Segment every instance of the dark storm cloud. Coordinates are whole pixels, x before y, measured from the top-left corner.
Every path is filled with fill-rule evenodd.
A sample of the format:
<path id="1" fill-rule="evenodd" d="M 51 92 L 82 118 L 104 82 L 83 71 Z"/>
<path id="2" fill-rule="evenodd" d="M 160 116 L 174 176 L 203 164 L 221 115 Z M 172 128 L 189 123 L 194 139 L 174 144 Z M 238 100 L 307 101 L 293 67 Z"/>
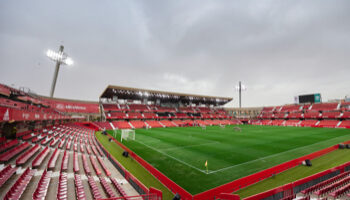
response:
<path id="1" fill-rule="evenodd" d="M 54 64 L 44 56 L 46 48 L 58 48 L 58 44 L 65 44 L 66 52 L 74 58 L 76 64 L 72 67 L 63 67 L 60 72 L 55 96 L 68 98 L 96 100 L 106 85 L 111 84 L 183 92 L 237 97 L 234 87 L 240 79 L 248 88 L 243 97 L 243 106 L 277 105 L 293 102 L 293 97 L 298 94 L 320 92 L 324 100 L 345 97 L 349 92 L 350 22 L 350 1 L 183 1 L 48 1 L 40 0 L 32 1 L 0 1 L 0 50 L 1 82 L 18 86 L 26 86 L 41 94 L 48 94 L 52 77 Z"/>

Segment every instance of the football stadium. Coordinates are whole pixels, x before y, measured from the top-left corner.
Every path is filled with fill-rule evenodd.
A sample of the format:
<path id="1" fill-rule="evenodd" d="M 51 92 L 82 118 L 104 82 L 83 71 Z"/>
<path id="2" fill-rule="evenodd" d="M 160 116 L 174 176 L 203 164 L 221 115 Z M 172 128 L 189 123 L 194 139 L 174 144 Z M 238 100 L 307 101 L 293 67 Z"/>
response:
<path id="1" fill-rule="evenodd" d="M 277 200 L 350 199 L 350 111 L 348 53 L 349 42 L 347 26 L 349 17 L 349 2 L 321 3 L 262 1 L 249 4 L 238 1 L 234 3 L 204 1 L 200 3 L 192 1 L 164 2 L 151 1 L 89 2 L 56 2 L 52 4 L 39 0 L 40 6 L 25 2 L 0 2 L 1 21 L 0 40 L 4 42 L 0 50 L 1 79 L 0 84 L 0 199 L 9 200 L 21 199 L 102 200 Z M 58 45 L 58 50 L 42 49 L 45 45 Z M 38 28 L 35 19 L 42 23 L 43 29 Z M 262 31 L 262 27 L 270 27 L 267 32 Z M 242 30 L 228 28 L 239 26 Z M 56 41 L 59 36 L 65 41 Z"/>

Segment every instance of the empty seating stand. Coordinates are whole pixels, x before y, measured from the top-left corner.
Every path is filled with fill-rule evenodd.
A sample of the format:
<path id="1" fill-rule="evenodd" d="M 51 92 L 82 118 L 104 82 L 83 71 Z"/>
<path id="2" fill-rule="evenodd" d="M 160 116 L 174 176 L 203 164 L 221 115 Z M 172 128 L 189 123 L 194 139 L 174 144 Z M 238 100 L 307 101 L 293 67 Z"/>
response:
<path id="1" fill-rule="evenodd" d="M 2 185 L 15 173 L 17 169 L 16 167 L 12 168 L 11 165 L 7 165 L 1 172 L 0 170 L 0 189 Z"/>
<path id="2" fill-rule="evenodd" d="M 113 198 L 116 197 L 116 196 L 112 189 L 105 179 L 106 178 L 99 177 L 100 182 L 103 187 L 103 188 L 108 196 L 109 198 Z"/>
<path id="3" fill-rule="evenodd" d="M 68 177 L 67 173 L 63 172 L 61 172 L 59 178 L 59 180 L 57 192 L 57 199 L 60 200 L 67 200 L 68 198 L 68 180 L 67 175 Z"/>
<path id="4" fill-rule="evenodd" d="M 22 154 L 16 161 L 16 165 L 22 165 L 28 161 L 35 153 L 39 151 L 40 147 L 37 143 L 36 145 L 35 145 L 30 149 Z"/>
<path id="5" fill-rule="evenodd" d="M 60 150 L 56 148 L 54 152 L 50 158 L 49 162 L 48 163 L 47 168 L 50 170 L 55 168 L 58 157 L 60 153 Z"/>
<path id="6" fill-rule="evenodd" d="M 114 186 L 122 197 L 126 197 L 127 195 L 123 188 L 121 186 L 117 181 L 115 178 L 111 178 L 111 180 Z"/>
<path id="7" fill-rule="evenodd" d="M 97 176 L 101 175 L 102 173 L 100 169 L 99 169 L 95 159 L 93 156 L 90 156 L 90 160 L 93 167 Z"/>
<path id="8" fill-rule="evenodd" d="M 69 156 L 69 152 L 65 151 L 62 159 L 61 167 L 61 171 L 67 171 L 68 167 Z"/>
<path id="9" fill-rule="evenodd" d="M 4 198 L 4 200 L 20 199 L 20 198 L 33 176 L 36 171 L 35 169 L 33 170 L 32 170 L 29 168 L 27 168 L 23 173 L 17 180 L 14 184 L 6 194 Z"/>
<path id="10" fill-rule="evenodd" d="M 77 153 L 74 153 L 73 158 L 73 169 L 75 173 L 78 173 L 79 172 L 79 168 L 78 155 Z"/>
<path id="11" fill-rule="evenodd" d="M 95 200 L 96 199 L 101 199 L 103 198 L 99 190 L 97 185 L 96 184 L 96 183 L 93 178 L 94 177 L 88 176 L 88 182 L 91 189 L 92 194 Z"/>
<path id="12" fill-rule="evenodd" d="M 86 174 L 90 175 L 91 173 L 91 171 L 88 164 L 87 159 L 85 155 L 85 154 L 82 155 L 83 165 L 84 169 Z"/>
<path id="13" fill-rule="evenodd" d="M 350 172 L 346 172 L 342 173 L 336 176 L 329 179 L 323 181 L 306 189 L 300 192 L 303 194 L 309 194 L 321 189 L 322 188 L 326 187 L 326 186 L 338 181 L 348 176 Z"/>
<path id="14" fill-rule="evenodd" d="M 97 158 L 104 171 L 108 177 L 111 176 L 111 173 L 105 165 L 102 158 L 98 157 Z"/>
<path id="15" fill-rule="evenodd" d="M 81 200 L 85 200 L 86 198 L 85 192 L 84 190 L 83 183 L 81 179 L 81 176 L 79 174 L 75 174 L 74 179 L 75 185 L 76 199 Z"/>
<path id="16" fill-rule="evenodd" d="M 6 143 L 1 145 L 0 148 L 0 152 L 4 152 L 6 150 L 10 149 L 10 148 L 15 146 L 19 144 L 17 143 L 19 143 L 17 139 L 13 140 L 12 140 Z"/>
<path id="17" fill-rule="evenodd" d="M 6 162 L 29 147 L 30 147 L 30 144 L 26 142 L 16 147 L 11 149 L 11 150 L 5 152 L 0 155 L 0 161 L 2 162 Z"/>
<path id="18" fill-rule="evenodd" d="M 33 194 L 33 200 L 40 200 L 45 199 L 47 193 L 51 178 L 52 171 L 47 171 L 45 170 L 42 175 L 39 181 L 36 189 Z"/>
<path id="19" fill-rule="evenodd" d="M 50 151 L 50 150 L 47 146 L 43 151 L 39 153 L 37 157 L 33 160 L 32 165 L 33 168 L 39 167 L 42 163 L 43 161 L 49 153 Z"/>

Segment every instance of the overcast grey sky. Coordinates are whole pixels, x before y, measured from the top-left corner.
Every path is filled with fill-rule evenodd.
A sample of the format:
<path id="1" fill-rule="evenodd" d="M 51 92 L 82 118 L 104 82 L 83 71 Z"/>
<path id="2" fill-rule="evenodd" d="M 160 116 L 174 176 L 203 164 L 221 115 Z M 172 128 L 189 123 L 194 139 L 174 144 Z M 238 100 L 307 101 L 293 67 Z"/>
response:
<path id="1" fill-rule="evenodd" d="M 55 93 L 56 97 L 87 100 L 96 100 L 108 84 L 179 92 L 234 97 L 234 102 L 229 106 L 238 106 L 238 95 L 234 88 L 240 80 L 248 87 L 243 94 L 243 107 L 256 106 L 279 105 L 293 102 L 296 94 L 321 93 L 324 101 L 329 99 L 340 98 L 350 94 L 350 1 L 346 0 L 302 0 L 298 1 L 280 0 L 233 1 L 217 0 L 208 1 L 204 0 L 193 1 L 185 0 L 159 1 L 105 0 L 62 0 L 58 1 L 38 0 L 1 0 L 0 5 L 0 82 L 17 87 L 22 86 L 28 87 L 39 94 L 49 95 L 55 64 L 44 55 L 48 48 L 57 49 L 62 43 L 67 53 L 75 60 L 74 67 L 61 67 Z"/>

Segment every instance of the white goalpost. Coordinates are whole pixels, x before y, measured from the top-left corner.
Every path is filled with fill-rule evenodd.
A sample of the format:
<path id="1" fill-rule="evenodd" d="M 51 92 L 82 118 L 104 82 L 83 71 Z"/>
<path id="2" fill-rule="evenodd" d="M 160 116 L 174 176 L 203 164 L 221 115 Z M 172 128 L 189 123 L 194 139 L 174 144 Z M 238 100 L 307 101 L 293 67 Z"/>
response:
<path id="1" fill-rule="evenodd" d="M 206 130 L 206 125 L 200 124 L 200 127 L 203 129 L 201 130 Z"/>
<path id="2" fill-rule="evenodd" d="M 135 130 L 131 129 L 122 129 L 121 132 L 122 130 L 121 135 L 121 142 L 124 140 L 122 139 L 126 140 L 130 140 L 128 139 L 135 140 Z"/>
<path id="3" fill-rule="evenodd" d="M 219 125 L 223 130 L 225 127 L 225 125 L 221 124 Z"/>

